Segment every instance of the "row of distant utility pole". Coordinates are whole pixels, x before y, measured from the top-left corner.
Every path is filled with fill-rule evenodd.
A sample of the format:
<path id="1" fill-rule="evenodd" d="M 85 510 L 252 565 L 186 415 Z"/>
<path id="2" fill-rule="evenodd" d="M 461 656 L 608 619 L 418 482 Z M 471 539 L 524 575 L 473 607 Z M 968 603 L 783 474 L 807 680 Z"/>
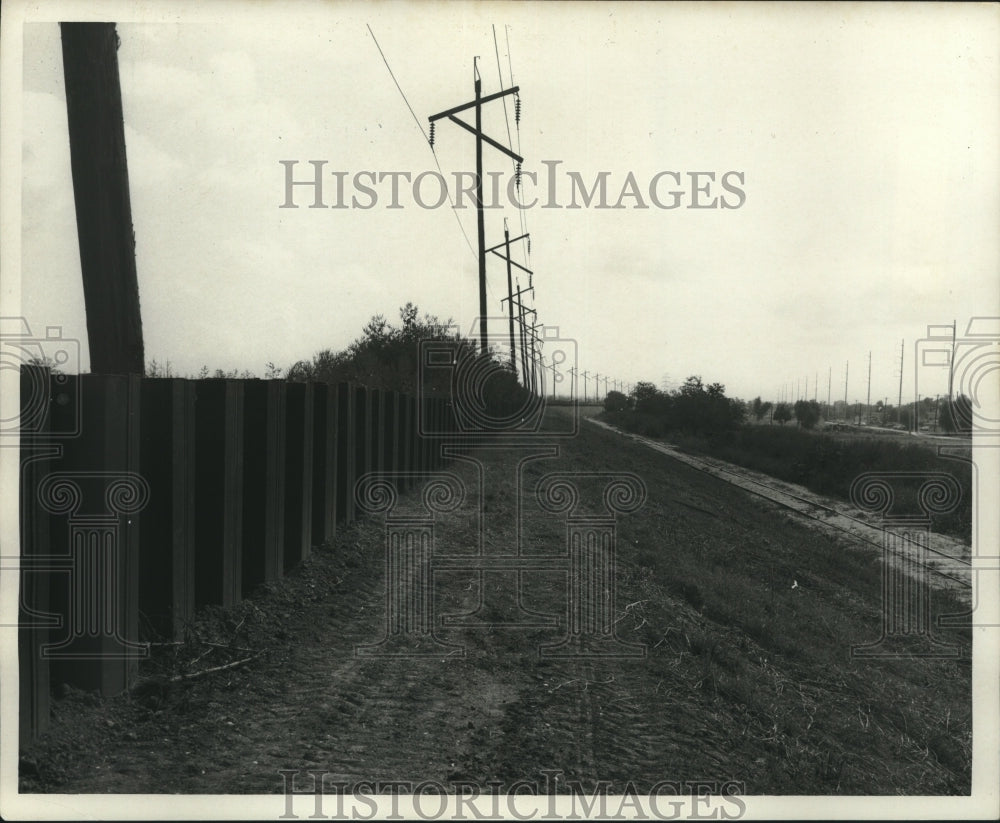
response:
<path id="1" fill-rule="evenodd" d="M 634 385 L 621 380 L 597 373 L 591 375 L 589 371 L 579 371 L 576 367 L 572 367 L 567 371 L 575 377 L 571 384 L 570 396 L 583 402 L 602 402 L 610 391 L 616 391 L 628 396 L 634 390 Z M 594 389 L 592 394 L 589 393 L 589 379 L 592 375 L 594 382 Z M 582 393 L 577 391 L 577 378 L 582 378 Z M 603 394 L 601 390 L 602 381 L 604 385 Z"/>
<path id="2" fill-rule="evenodd" d="M 954 354 L 956 335 L 956 324 L 953 320 L 951 354 L 949 359 L 948 390 L 948 401 L 953 401 Z M 865 421 L 871 422 L 871 374 L 872 352 L 868 351 L 867 386 L 865 409 Z M 905 340 L 901 340 L 899 360 L 899 382 L 897 408 L 902 409 Z M 809 379 L 807 375 L 804 380 L 800 378 L 795 381 L 795 400 L 808 400 Z M 849 360 L 845 363 L 843 419 L 848 420 L 850 407 L 848 399 Z M 789 381 L 781 386 L 778 393 L 778 403 L 792 403 L 792 385 Z M 828 367 L 827 409 L 832 409 L 831 401 L 832 381 L 832 367 Z M 813 400 L 818 402 L 819 376 L 817 372 L 813 384 Z M 915 408 L 919 406 L 920 396 L 916 395 L 914 403 Z M 883 405 L 887 404 L 888 398 L 884 398 Z M 861 422 L 860 410 L 857 421 Z M 855 405 L 860 408 L 860 402 Z"/>

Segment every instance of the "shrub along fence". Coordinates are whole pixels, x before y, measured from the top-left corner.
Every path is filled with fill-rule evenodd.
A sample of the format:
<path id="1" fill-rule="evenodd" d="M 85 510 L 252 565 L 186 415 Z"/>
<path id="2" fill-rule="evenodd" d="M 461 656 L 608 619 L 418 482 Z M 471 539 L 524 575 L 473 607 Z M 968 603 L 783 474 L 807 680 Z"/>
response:
<path id="1" fill-rule="evenodd" d="M 353 491 L 356 480 L 369 471 L 423 471 L 442 466 L 441 449 L 419 433 L 418 419 L 433 421 L 428 431 L 447 432 L 455 427 L 448 400 L 421 398 L 349 384 L 301 383 L 273 380 L 141 378 L 136 376 L 54 374 L 43 368 L 23 367 L 21 380 L 20 473 L 21 577 L 19 637 L 21 740 L 34 736 L 48 726 L 50 687 L 60 682 L 109 695 L 125 690 L 149 639 L 181 640 L 196 609 L 209 605 L 232 606 L 254 587 L 280 578 L 356 516 Z"/>

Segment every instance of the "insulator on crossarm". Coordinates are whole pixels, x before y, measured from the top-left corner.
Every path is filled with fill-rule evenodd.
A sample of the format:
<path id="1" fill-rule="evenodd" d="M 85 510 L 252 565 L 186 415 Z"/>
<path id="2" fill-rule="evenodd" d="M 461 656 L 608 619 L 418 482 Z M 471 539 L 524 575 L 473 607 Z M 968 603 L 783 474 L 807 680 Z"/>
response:
<path id="1" fill-rule="evenodd" d="M 435 122 L 432 121 L 430 124 L 429 135 L 429 145 L 433 148 L 435 140 Z"/>
<path id="2" fill-rule="evenodd" d="M 527 239 L 527 249 L 529 256 L 531 253 L 531 240 L 530 235 Z"/>
<path id="3" fill-rule="evenodd" d="M 521 100 L 519 94 L 515 96 L 515 122 L 519 124 L 521 115 Z"/>
<path id="4" fill-rule="evenodd" d="M 520 188 L 521 184 L 521 178 L 522 174 L 521 163 L 517 162 L 515 170 L 515 182 L 517 187 Z"/>

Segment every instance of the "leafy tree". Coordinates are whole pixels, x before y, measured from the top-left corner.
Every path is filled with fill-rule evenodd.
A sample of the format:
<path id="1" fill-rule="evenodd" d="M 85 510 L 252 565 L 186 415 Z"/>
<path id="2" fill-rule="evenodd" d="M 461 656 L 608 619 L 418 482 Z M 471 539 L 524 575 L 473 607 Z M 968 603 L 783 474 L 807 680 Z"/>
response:
<path id="1" fill-rule="evenodd" d="M 635 385 L 631 393 L 631 397 L 634 408 L 638 412 L 655 412 L 660 398 L 662 397 L 661 393 L 653 383 L 645 381 L 639 381 Z"/>
<path id="2" fill-rule="evenodd" d="M 913 417 L 912 408 L 908 406 L 898 409 L 897 421 L 903 425 L 908 430 L 912 429 Z"/>
<path id="3" fill-rule="evenodd" d="M 769 401 L 762 402 L 761 398 L 758 396 L 751 402 L 751 413 L 755 420 L 759 421 L 772 409 L 772 403 Z"/>
<path id="4" fill-rule="evenodd" d="M 442 323 L 436 316 L 425 314 L 421 317 L 416 306 L 409 302 L 400 309 L 401 326 L 394 326 L 382 315 L 374 315 L 364 327 L 362 335 L 341 351 L 326 349 L 317 352 L 311 359 L 298 361 L 288 370 L 287 379 L 296 381 L 355 382 L 369 387 L 415 393 L 417 385 L 418 363 L 421 341 L 445 341 L 455 346 L 454 363 L 458 362 L 460 356 L 475 351 L 475 346 L 453 331 L 450 320 Z M 436 390 L 447 393 L 450 386 L 451 373 L 446 368 L 434 371 L 430 381 Z"/>
<path id="5" fill-rule="evenodd" d="M 688 377 L 680 388 L 679 392 L 682 396 L 697 397 L 705 391 L 701 377 L 697 375 L 693 375 Z"/>
<path id="6" fill-rule="evenodd" d="M 820 409 L 818 403 L 813 400 L 798 400 L 794 406 L 794 414 L 798 423 L 802 428 L 809 429 L 814 428 L 819 421 L 820 417 Z"/>
<path id="7" fill-rule="evenodd" d="M 174 377 L 172 366 L 169 360 L 165 362 L 159 362 L 153 357 L 145 367 L 145 376 L 153 378 L 167 378 Z"/>
<path id="8" fill-rule="evenodd" d="M 944 431 L 950 433 L 970 433 L 972 429 L 973 412 L 971 399 L 963 394 L 952 401 L 947 400 L 943 401 L 939 419 L 940 428 Z"/>
<path id="9" fill-rule="evenodd" d="M 641 381 L 636 384 L 631 394 L 632 405 L 637 413 L 656 418 L 656 427 L 661 431 L 673 429 L 700 434 L 711 434 L 738 428 L 744 420 L 746 409 L 742 401 L 725 397 L 725 386 L 720 383 L 705 384 L 700 376 L 694 375 L 687 378 L 680 388 L 672 392 L 660 392 L 652 382 Z"/>
<path id="10" fill-rule="evenodd" d="M 745 411 L 742 402 L 726 397 L 724 384 L 713 383 L 706 386 L 700 376 L 694 375 L 688 377 L 677 393 L 672 395 L 668 415 L 669 427 L 701 434 L 710 434 L 737 428 L 743 421 Z"/>
<path id="11" fill-rule="evenodd" d="M 604 405 L 605 411 L 613 412 L 622 411 L 628 408 L 629 404 L 629 400 L 626 395 L 616 390 L 611 390 L 605 398 Z"/>
<path id="12" fill-rule="evenodd" d="M 396 326 L 381 315 L 374 315 L 364 327 L 362 335 L 341 352 L 325 349 L 316 353 L 311 361 L 301 360 L 289 369 L 287 379 L 296 381 L 353 382 L 372 388 L 416 394 L 418 390 L 426 396 L 450 397 L 457 388 L 473 392 L 468 399 L 477 408 L 483 403 L 490 404 L 498 400 L 523 401 L 527 390 L 520 386 L 507 357 L 493 352 L 481 353 L 475 343 L 457 333 L 449 320 L 442 323 L 436 316 L 425 314 L 421 316 L 416 306 L 409 301 L 399 311 L 401 325 Z M 433 343 L 438 349 L 436 362 L 419 367 L 422 345 Z M 458 375 L 471 376 L 471 381 L 464 382 Z"/>
<path id="13" fill-rule="evenodd" d="M 791 420 L 792 418 L 792 413 L 788 403 L 778 403 L 774 411 L 773 419 L 782 425 Z"/>

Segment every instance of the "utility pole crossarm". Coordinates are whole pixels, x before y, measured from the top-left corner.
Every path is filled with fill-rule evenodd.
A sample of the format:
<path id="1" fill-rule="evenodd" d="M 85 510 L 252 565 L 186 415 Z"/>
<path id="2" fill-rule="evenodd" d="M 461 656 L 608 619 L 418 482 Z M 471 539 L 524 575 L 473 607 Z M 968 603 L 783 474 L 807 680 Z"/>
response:
<path id="1" fill-rule="evenodd" d="M 523 163 L 523 157 L 510 150 L 506 147 L 486 135 L 476 128 L 453 116 L 450 115 L 448 119 L 480 138 L 485 142 L 508 156 L 519 163 Z"/>
<path id="2" fill-rule="evenodd" d="M 474 107 L 478 104 L 484 104 L 508 95 L 519 92 L 519 85 L 514 87 L 489 95 L 480 98 L 465 104 L 460 105 L 431 116 L 427 119 L 431 122 L 447 117 L 449 117 L 460 112 Z"/>
<path id="3" fill-rule="evenodd" d="M 533 276 L 533 271 L 520 264 L 506 256 L 505 256 L 498 251 L 492 249 L 488 250 L 503 260 L 509 263 L 513 266 L 530 275 Z"/>
<path id="4" fill-rule="evenodd" d="M 485 104 L 519 92 L 519 87 L 515 86 L 490 95 L 482 96 L 482 81 L 475 58 L 473 62 L 474 82 L 474 98 L 470 101 L 430 116 L 430 142 L 433 148 L 435 122 L 446 117 L 476 137 L 475 150 L 476 178 L 475 193 L 477 220 L 480 326 L 480 343 L 481 351 L 484 356 L 488 353 L 486 266 L 485 223 L 483 191 L 483 144 L 489 145 L 517 162 L 518 181 L 523 158 L 483 132 L 482 109 Z M 502 255 L 508 264 L 508 292 L 510 296 L 510 266 L 509 234 L 505 228 L 505 240 L 506 256 Z M 474 126 L 459 119 L 454 115 L 467 110 L 473 110 L 475 115 Z M 513 321 L 510 322 L 511 347 L 513 352 Z M 493 250 L 500 247 L 494 245 Z"/>
<path id="5" fill-rule="evenodd" d="M 508 302 L 512 302 L 516 306 L 521 306 L 520 301 L 511 297 L 501 298 L 501 304 Z M 519 297 L 522 293 L 526 293 L 533 290 L 533 286 L 526 289 L 519 288 L 514 294 L 514 298 Z M 535 311 L 525 306 L 525 311 Z"/>
<path id="6" fill-rule="evenodd" d="M 526 233 L 517 237 L 512 238 L 511 237 L 509 241 L 505 240 L 505 241 L 487 249 L 485 249 L 485 252 L 492 252 L 498 249 L 505 247 L 508 242 L 513 243 L 530 237 L 530 233 Z"/>

